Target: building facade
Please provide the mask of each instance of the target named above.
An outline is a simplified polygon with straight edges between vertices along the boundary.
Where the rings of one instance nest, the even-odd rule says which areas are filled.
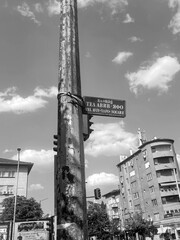
[[[2,203],[5,198],[9,197],[14,196],[16,192],[17,174],[17,169],[18,161],[0,158],[0,214],[1,214],[3,209],[2,207]],[[19,161],[19,173],[18,182],[17,195],[27,197],[28,183],[28,177],[30,172],[33,165],[33,163]]]
[[[110,220],[115,220],[120,221],[121,218],[120,213],[121,213],[120,208],[119,202],[120,196],[120,191],[121,190],[118,189],[114,190],[103,195],[103,196],[105,199],[106,206],[108,215]]]
[[[155,224],[162,230],[168,227],[172,229],[176,229],[176,235],[180,234],[180,193],[179,189],[180,185],[180,174],[173,143],[175,142],[171,139],[159,139],[155,138],[150,141],[143,141],[136,152],[135,152],[128,157],[122,160],[117,166],[119,170],[120,188],[120,203],[122,211],[122,216],[124,223],[133,213],[142,213],[145,219],[152,219]]]

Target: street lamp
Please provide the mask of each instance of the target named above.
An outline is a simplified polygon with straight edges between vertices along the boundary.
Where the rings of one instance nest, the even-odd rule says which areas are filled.
[[[18,188],[19,174],[19,169],[20,155],[21,148],[17,148],[18,163],[17,166],[17,174],[16,183],[15,196],[14,207],[13,222],[13,240],[15,239],[15,224],[16,212],[17,198]]]

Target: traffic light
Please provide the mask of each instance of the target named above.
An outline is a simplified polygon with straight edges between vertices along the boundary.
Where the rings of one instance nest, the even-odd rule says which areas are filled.
[[[101,190],[99,188],[95,188],[97,189],[94,189],[94,195],[95,199],[101,199]]]
[[[52,238],[54,231],[54,216],[51,216],[47,223],[46,224],[47,228],[46,226],[46,229],[49,233],[50,238],[48,239],[52,239]]]
[[[83,137],[85,142],[89,137],[92,131],[93,131],[95,130],[91,129],[91,125],[94,123],[91,121],[90,121],[93,116],[94,115],[87,114],[83,114]]]
[[[58,135],[53,135],[54,140],[53,143],[55,146],[54,148],[53,146],[53,149],[56,153],[58,150]]]

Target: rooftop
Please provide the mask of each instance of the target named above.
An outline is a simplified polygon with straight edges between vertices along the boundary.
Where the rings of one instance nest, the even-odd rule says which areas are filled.
[[[13,160],[9,159],[0,158],[0,166],[6,165],[10,165],[13,166],[11,165],[16,166],[18,163],[18,161],[17,160]],[[27,162],[19,161],[19,164],[21,166],[27,166],[28,168],[28,175],[29,173],[30,172],[32,167],[33,167],[33,163],[29,162]]]

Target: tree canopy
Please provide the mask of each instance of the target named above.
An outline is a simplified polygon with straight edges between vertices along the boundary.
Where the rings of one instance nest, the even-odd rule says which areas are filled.
[[[43,214],[43,212],[39,203],[33,198],[31,198],[27,199],[26,197],[22,196],[17,196],[16,213],[16,220],[20,220],[33,219],[33,220],[41,218]],[[14,208],[15,197],[13,196],[14,197],[5,198],[2,203],[2,207],[4,208],[2,214],[0,218],[1,221],[12,220],[13,220]]]
[[[137,213],[133,215],[133,216],[126,220],[125,227],[126,230],[130,236],[135,236],[136,232],[137,233],[142,236],[147,236],[151,237],[157,234],[157,228],[154,226],[152,221],[144,219],[140,213]]]
[[[103,202],[100,204],[89,202],[89,205],[87,213],[88,221],[88,228],[89,236],[97,236],[98,239],[108,239],[108,238],[110,235],[110,230],[111,224],[106,211],[106,206]]]

